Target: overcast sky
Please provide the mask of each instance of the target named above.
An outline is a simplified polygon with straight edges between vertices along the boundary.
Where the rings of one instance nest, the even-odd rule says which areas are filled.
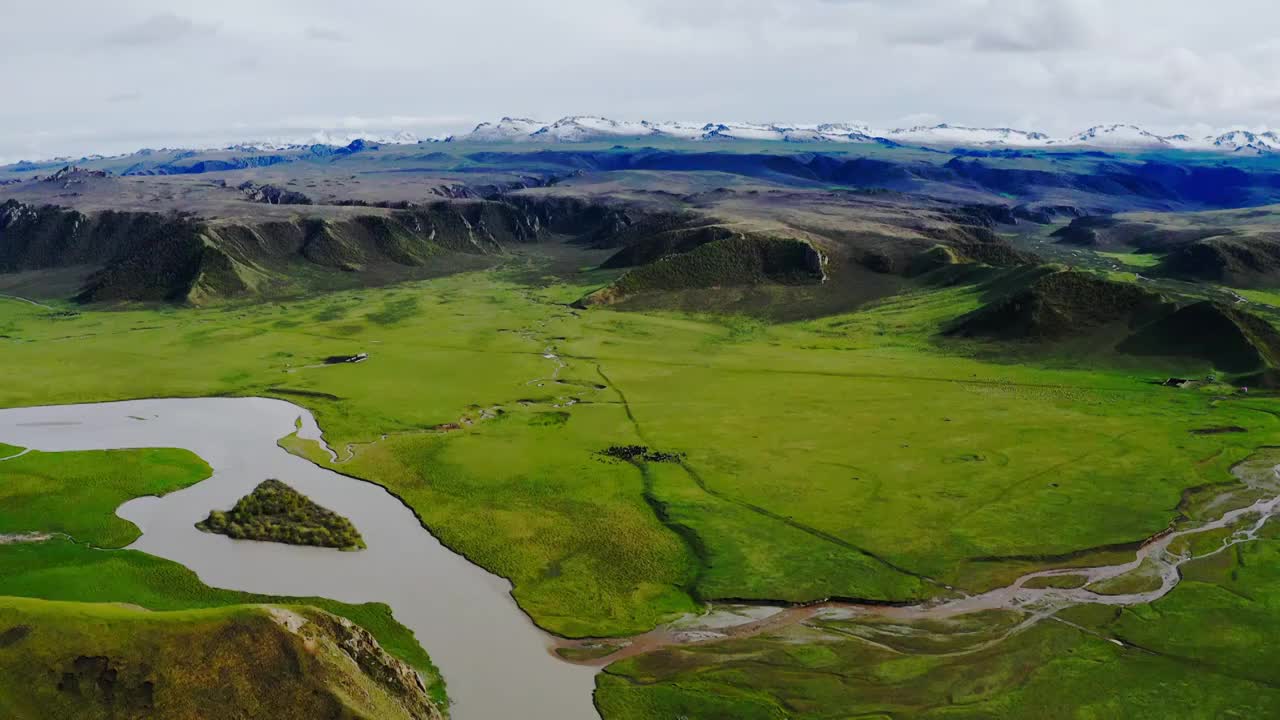
[[[859,121],[885,127],[939,121],[978,125],[1005,125],[1065,134],[1102,122],[1136,122],[1159,130],[1280,125],[1280,6],[1273,0],[1162,0],[408,0],[30,0],[5,0],[0,27],[0,161],[92,152],[120,152],[144,146],[192,145],[304,135],[317,129],[385,131],[404,128],[425,135],[466,130],[479,121],[513,114],[551,120],[574,113],[652,120]]]

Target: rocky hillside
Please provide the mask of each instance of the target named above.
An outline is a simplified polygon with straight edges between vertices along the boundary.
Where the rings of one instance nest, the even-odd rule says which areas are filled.
[[[88,270],[76,299],[82,302],[133,300],[201,303],[241,296],[272,296],[330,286],[374,284],[467,266],[465,258],[476,260],[496,256],[517,245],[557,239],[593,244],[627,229],[633,221],[625,211],[571,200],[447,201],[395,210],[379,209],[339,218],[300,214],[288,220],[202,220],[187,215],[108,211],[84,213],[51,206],[36,207],[11,200],[0,206],[0,274],[75,267]]]

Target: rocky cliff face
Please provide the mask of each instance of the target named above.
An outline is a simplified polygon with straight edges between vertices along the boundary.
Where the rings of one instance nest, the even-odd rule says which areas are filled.
[[[49,206],[35,207],[12,201],[0,205],[0,272],[14,272],[78,266],[97,268],[86,280],[78,299],[85,301],[121,299],[142,300],[181,300],[200,271],[204,254],[199,225],[188,217],[109,211],[89,215]]]
[[[81,302],[130,300],[202,303],[228,297],[277,294],[305,289],[300,278],[327,274],[360,273],[358,285],[414,277],[414,271],[446,266],[450,256],[494,256],[516,245],[559,239],[597,245],[634,224],[627,211],[574,200],[520,200],[441,202],[430,205],[372,212],[340,219],[299,215],[295,220],[263,222],[223,221],[207,222],[188,216],[106,211],[88,214],[51,206],[36,207],[11,200],[0,206],[0,273],[82,266],[93,269],[76,297]]]
[[[309,611],[305,618],[293,612],[277,608],[272,610],[274,619],[287,629],[313,643],[325,643],[350,660],[365,676],[383,689],[391,700],[404,710],[405,715],[416,720],[443,720],[444,714],[431,698],[427,686],[422,677],[413,667],[388,653],[367,630],[345,618],[320,611]]]

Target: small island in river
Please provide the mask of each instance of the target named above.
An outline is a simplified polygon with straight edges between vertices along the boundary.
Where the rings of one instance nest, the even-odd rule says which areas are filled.
[[[233,538],[356,550],[367,547],[360,534],[348,519],[318,505],[302,494],[279,480],[269,479],[259,485],[252,493],[240,499],[230,511],[212,511],[207,519],[195,525],[202,531],[226,535]]]

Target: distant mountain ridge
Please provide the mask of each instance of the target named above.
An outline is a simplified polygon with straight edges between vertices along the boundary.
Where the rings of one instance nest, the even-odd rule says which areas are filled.
[[[800,124],[733,122],[620,121],[599,116],[576,115],[550,122],[507,116],[496,122],[481,122],[468,133],[424,138],[408,130],[389,131],[321,130],[305,135],[198,148],[144,148],[133,152],[110,155],[62,156],[0,165],[10,171],[36,170],[55,165],[170,154],[178,158],[216,152],[271,153],[306,151],[319,155],[359,152],[367,147],[455,143],[462,144],[563,144],[657,140],[671,140],[698,143],[720,141],[748,141],[822,145],[916,146],[943,150],[962,149],[986,150],[1141,151],[1163,150],[1245,155],[1266,155],[1280,152],[1280,131],[1232,129],[1201,136],[1182,133],[1162,135],[1131,124],[1097,125],[1068,136],[1054,136],[1041,131],[1002,127],[977,127],[945,123],[885,129],[857,123]]]
[[[1280,134],[1270,131],[1258,133],[1244,130],[1230,130],[1205,136],[1193,136],[1185,133],[1161,135],[1131,124],[1098,125],[1065,137],[1056,137],[1044,132],[1004,127],[974,127],[944,123],[892,129],[876,129],[864,124],[848,123],[796,124],[729,122],[693,123],[681,122],[619,121],[598,116],[569,116],[553,122],[507,117],[495,122],[481,122],[472,132],[445,138],[443,142],[526,142],[569,143],[644,138],[702,141],[741,140],[816,143],[914,144],[936,146],[1039,148],[1159,149],[1257,153],[1280,151]]]

